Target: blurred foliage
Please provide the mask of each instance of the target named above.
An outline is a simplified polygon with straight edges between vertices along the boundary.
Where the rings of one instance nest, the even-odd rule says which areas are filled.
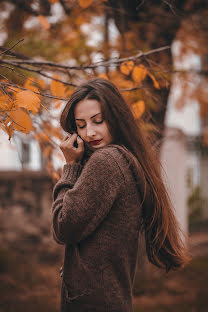
[[[202,195],[201,189],[199,185],[195,187],[192,190],[191,194],[188,196],[187,201],[188,206],[189,210],[189,224],[192,224],[200,220],[202,216],[202,208],[204,204],[205,201]]]
[[[1,31],[5,36],[4,46],[9,47],[20,38],[25,38],[24,43],[16,47],[13,54],[2,57],[6,60],[13,60],[18,54],[21,61],[31,57],[35,60],[46,60],[75,66],[93,64],[98,60],[112,59],[114,57],[122,58],[137,55],[139,51],[146,51],[171,44],[175,38],[184,43],[181,52],[181,58],[187,51],[198,53],[203,60],[203,66],[206,66],[204,55],[207,50],[207,39],[208,28],[206,24],[208,4],[206,0],[167,1],[162,0],[130,1],[99,0],[93,1],[29,0],[21,0],[21,6],[17,0],[0,1],[0,11],[8,14],[2,21]],[[132,89],[134,90],[121,92],[132,109],[136,118],[143,118],[147,124],[145,128],[152,133],[157,126],[158,130],[155,134],[155,140],[160,139],[162,134],[167,103],[173,68],[171,51],[158,52],[143,58],[121,64],[100,66],[85,70],[81,69],[62,70],[58,73],[50,72],[49,68],[44,68],[44,73],[53,75],[59,74],[62,81],[69,83],[79,84],[82,80],[97,76],[103,76],[113,82],[121,89]],[[207,78],[203,74],[197,89],[190,94],[186,92],[190,76],[182,73],[178,80],[182,84],[185,80],[183,97],[178,102],[178,108],[182,107],[189,97],[194,98],[200,102],[202,119],[207,115],[207,87]],[[7,80],[24,87],[28,79],[38,80],[39,74],[12,66],[1,68],[1,80]],[[50,132],[40,135],[45,129],[41,126],[46,123],[48,117],[42,108],[33,120],[36,121],[36,131],[40,118],[39,130],[36,136],[46,158],[51,161],[50,151],[55,147],[57,142],[50,143],[47,138],[51,136]],[[64,106],[60,102],[43,98],[41,98],[43,106],[52,110],[60,110]],[[14,123],[3,117],[3,128],[11,137]],[[36,85],[36,91],[47,93],[51,91],[51,85],[50,78],[47,78],[45,88]],[[68,87],[68,93],[64,92],[64,96],[69,96],[74,87]],[[47,163],[48,169],[52,171],[51,162]],[[56,19],[56,12],[61,16]],[[40,65],[37,70],[43,71]],[[117,35],[113,33],[117,27]],[[8,96],[12,96],[10,89]],[[5,92],[5,84],[2,92]],[[32,64],[30,69],[34,70]],[[52,92],[53,97],[56,93]]]

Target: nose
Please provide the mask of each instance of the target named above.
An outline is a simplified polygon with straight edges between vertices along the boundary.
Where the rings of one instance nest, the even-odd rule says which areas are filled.
[[[91,125],[87,125],[86,128],[86,134],[89,139],[95,136],[96,134],[96,133],[92,126]]]

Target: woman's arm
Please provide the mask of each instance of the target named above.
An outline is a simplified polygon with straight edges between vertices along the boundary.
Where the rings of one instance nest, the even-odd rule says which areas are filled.
[[[120,194],[124,180],[122,172],[117,162],[118,157],[122,156],[116,148],[106,148],[95,151],[87,163],[78,179],[79,171],[79,167],[76,168],[78,171],[75,170],[74,166],[81,166],[77,164],[69,165],[65,165],[63,175],[60,181],[54,186],[54,202],[52,207],[53,217],[53,229],[55,238],[57,238],[59,242],[74,244],[84,239],[92,233],[103,220],[110,210],[116,198]]]

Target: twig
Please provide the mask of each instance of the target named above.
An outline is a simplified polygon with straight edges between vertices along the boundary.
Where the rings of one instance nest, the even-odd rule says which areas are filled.
[[[24,91],[31,91],[31,90],[28,89],[23,87],[18,86],[14,84],[2,82],[0,80],[0,84],[8,88],[13,91],[15,91],[11,88],[9,87],[14,87],[20,89]],[[68,98],[66,98],[58,97],[43,93],[34,91],[32,91],[34,93],[42,96],[50,98],[55,99],[66,101],[68,101]]]
[[[0,52],[0,56],[11,50],[21,42],[25,40],[23,39],[25,38],[21,39],[13,45],[13,46],[6,50],[1,53]]]
[[[93,63],[94,64],[75,66],[71,66],[60,64],[53,62],[42,61],[28,60],[0,60],[1,63],[12,64],[10,65],[19,64],[25,64],[35,66],[47,66],[51,67],[75,70],[82,70],[96,68],[100,66],[108,66],[122,63],[123,62],[132,60],[133,61],[137,60],[139,58],[148,56],[155,53],[161,52],[165,50],[170,49],[170,46],[163,46],[165,47],[158,48],[144,53],[140,51],[137,55],[123,58],[113,58],[109,60],[105,61],[101,61]]]
[[[69,83],[53,77],[46,74],[41,71],[41,70],[29,68],[18,64],[19,65],[15,64],[11,64],[16,67],[24,70],[33,72],[38,73],[44,77],[48,78],[55,81],[59,82],[66,85],[76,87],[76,85],[72,83]],[[9,66],[8,68],[14,71],[14,69],[10,68]],[[4,63],[6,63],[5,60]]]

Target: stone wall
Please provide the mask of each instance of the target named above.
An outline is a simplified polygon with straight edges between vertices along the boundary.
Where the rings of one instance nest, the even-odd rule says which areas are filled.
[[[51,233],[51,209],[53,184],[50,178],[46,173],[29,171],[18,172],[13,171],[0,172],[0,240],[4,244],[13,246],[15,248],[24,250],[28,247],[35,246],[39,247],[46,245],[48,249],[53,248],[54,244]]]

